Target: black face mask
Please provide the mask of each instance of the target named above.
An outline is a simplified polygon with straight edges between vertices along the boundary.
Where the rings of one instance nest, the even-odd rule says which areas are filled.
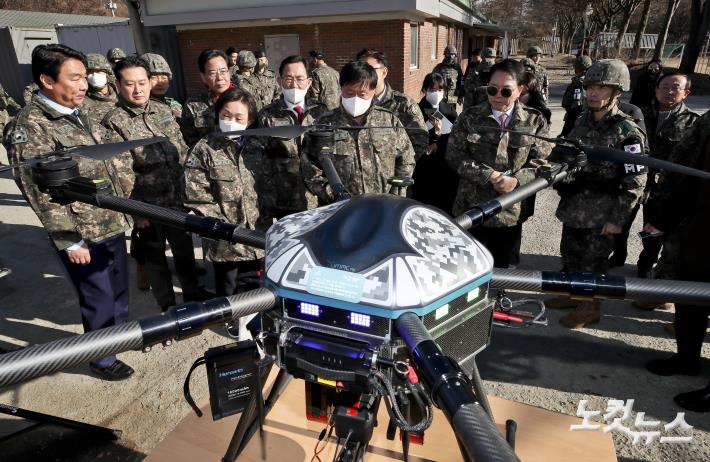
[[[450,63],[454,63],[456,59],[456,55],[447,55],[444,60],[445,62]]]

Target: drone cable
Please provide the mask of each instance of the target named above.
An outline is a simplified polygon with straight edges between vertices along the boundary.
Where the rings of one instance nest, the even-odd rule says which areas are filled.
[[[427,394],[423,394],[427,404],[420,409],[423,411],[424,416],[421,421],[415,424],[409,424],[399,408],[396,398],[396,394],[390,380],[380,371],[376,370],[372,372],[374,377],[372,382],[374,387],[383,397],[388,412],[391,418],[403,432],[421,432],[429,428],[433,420],[433,405]],[[421,401],[421,397],[414,397],[419,404]]]

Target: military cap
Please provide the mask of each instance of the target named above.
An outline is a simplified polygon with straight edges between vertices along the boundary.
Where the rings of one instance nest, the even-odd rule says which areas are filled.
[[[630,87],[630,76],[628,68],[623,61],[616,59],[604,59],[593,63],[585,73],[584,85],[597,85],[614,87],[624,91],[628,91]]]
[[[321,59],[325,59],[325,57],[324,53],[320,50],[312,50],[309,52],[309,56],[313,57],[311,58]]]
[[[496,53],[494,49],[489,47],[488,47],[484,49],[481,55],[482,58],[494,58],[496,57]]]
[[[117,60],[124,59],[127,57],[125,53],[121,48],[115,47],[113,48],[112,48],[107,52],[107,56],[106,56],[108,60]]]
[[[588,56],[584,55],[576,58],[573,65],[575,69],[583,69],[585,70],[589,68],[592,64],[592,59]]]
[[[104,71],[108,74],[112,74],[112,68],[110,64],[106,58],[102,54],[96,53],[89,53],[86,55],[87,61],[87,70],[100,70]]]
[[[447,55],[453,54],[457,54],[456,48],[454,46],[450,45],[449,45],[445,47],[444,54]]]
[[[266,57],[266,54],[264,50],[255,50],[254,53],[255,58],[260,59],[258,58]]]
[[[242,68],[252,68],[256,66],[257,61],[254,53],[248,50],[243,50],[239,52],[237,59],[237,65]]]
[[[536,66],[533,60],[529,58],[525,57],[527,58],[522,58],[520,61],[521,64],[527,68],[532,69],[534,69]]]
[[[540,54],[542,56],[543,52],[541,48],[537,46],[533,46],[529,48],[528,49],[526,55],[528,58],[532,58],[534,56]]]
[[[172,73],[169,65],[163,56],[155,53],[145,53],[140,56],[149,66],[151,75],[158,74],[166,74],[172,79]]]

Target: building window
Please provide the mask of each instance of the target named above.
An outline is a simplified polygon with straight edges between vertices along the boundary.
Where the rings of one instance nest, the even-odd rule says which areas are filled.
[[[419,44],[419,27],[418,23],[410,23],[410,69],[414,68],[418,68]]]
[[[432,33],[431,54],[431,59],[434,60],[437,58],[437,49],[438,31],[438,27],[436,23],[432,23]]]

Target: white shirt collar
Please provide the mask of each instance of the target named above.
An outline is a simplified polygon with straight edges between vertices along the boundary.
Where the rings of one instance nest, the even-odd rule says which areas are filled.
[[[51,107],[58,112],[65,115],[72,115],[77,108],[69,108],[58,103],[44,95],[41,90],[37,92],[37,95]]]
[[[297,106],[303,108],[305,113],[305,101],[299,102],[301,103],[295,104],[291,103],[284,98],[283,100],[286,105],[288,110],[292,111],[293,113],[297,115],[296,111],[293,108]]]
[[[506,128],[509,124],[511,120],[512,116],[512,114],[515,108],[515,104],[514,104],[504,113],[507,115],[505,124]],[[496,109],[491,108],[494,119],[495,118],[498,122],[500,117],[503,112],[495,110]]]
[[[387,92],[387,86],[385,86],[385,87],[381,94],[376,96],[375,99],[377,103],[378,103],[382,102]]]

